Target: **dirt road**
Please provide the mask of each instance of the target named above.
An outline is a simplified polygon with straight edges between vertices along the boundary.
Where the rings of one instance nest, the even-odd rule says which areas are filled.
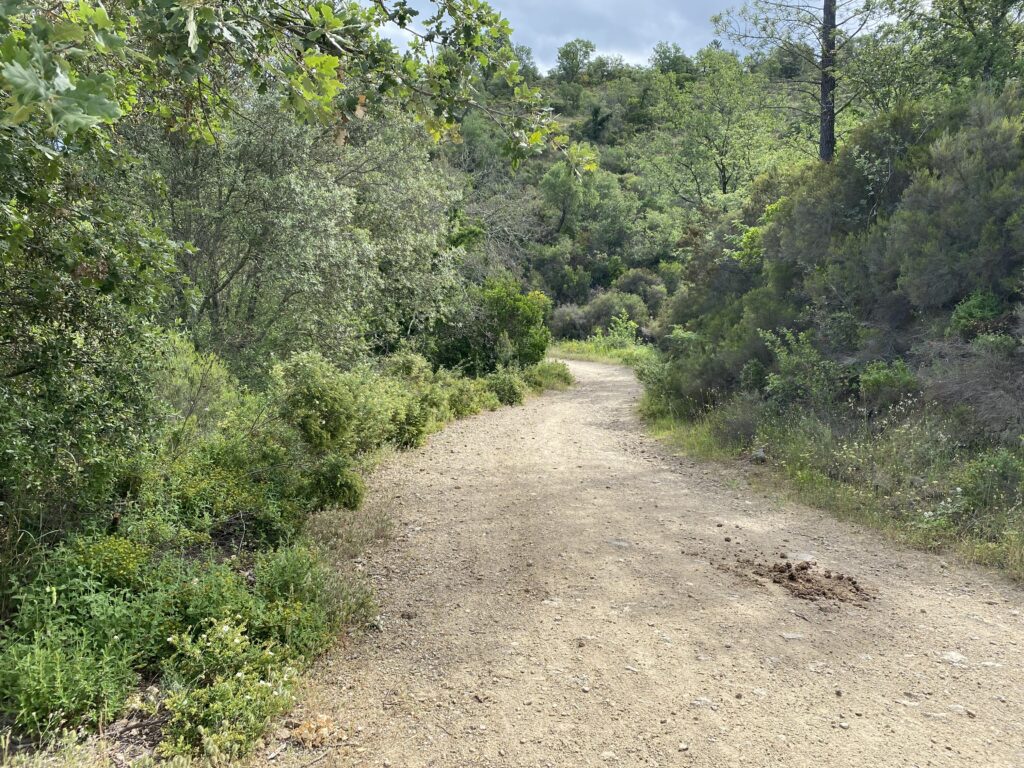
[[[326,753],[270,744],[275,765],[368,766],[557,766],[973,766],[1024,766],[1024,593],[989,572],[900,549],[876,535],[749,489],[739,472],[679,459],[645,435],[633,411],[639,388],[626,369],[575,362],[576,388],[455,424],[419,451],[396,457],[374,477],[370,503],[387,507],[395,518],[395,540],[364,563],[382,593],[382,630],[340,648],[317,668],[293,723],[317,718],[346,728]],[[817,592],[844,598],[801,599]],[[805,571],[794,567],[807,559],[818,564]]]

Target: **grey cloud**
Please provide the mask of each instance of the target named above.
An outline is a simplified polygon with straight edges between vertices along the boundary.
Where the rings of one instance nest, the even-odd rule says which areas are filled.
[[[691,54],[715,38],[711,16],[726,9],[731,4],[724,0],[698,0],[686,3],[663,0],[564,0],[557,2],[538,0],[490,0],[492,6],[508,18],[515,30],[514,41],[531,47],[542,70],[550,68],[555,62],[557,48],[568,40],[578,37],[593,40],[600,54],[622,56],[628,61],[637,63],[647,60],[654,45],[660,41],[676,42]]]

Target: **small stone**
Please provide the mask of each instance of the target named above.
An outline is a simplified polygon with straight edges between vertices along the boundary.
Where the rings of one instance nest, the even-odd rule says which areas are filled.
[[[291,733],[289,729],[285,728],[281,728],[276,730],[274,735],[276,740],[281,741],[286,741],[290,739]]]
[[[611,751],[605,751],[601,753],[600,758],[605,761],[613,761],[617,759],[617,757],[615,753]]]
[[[839,726],[841,729],[848,730],[850,726],[849,727],[849,723],[845,722],[841,722],[840,721]]]
[[[689,750],[689,745],[686,743],[680,743],[678,746],[678,751],[681,752],[685,752]]]
[[[942,659],[947,662],[955,666],[959,666],[965,664],[968,660],[966,656],[956,651],[949,651],[942,654]]]

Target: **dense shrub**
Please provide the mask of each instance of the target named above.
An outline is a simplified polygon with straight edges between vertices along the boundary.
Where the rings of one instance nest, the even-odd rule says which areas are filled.
[[[614,287],[618,292],[639,296],[646,305],[651,315],[657,315],[667,295],[667,290],[661,277],[650,270],[634,268],[626,272],[616,280]]]
[[[165,663],[169,692],[163,704],[171,715],[160,750],[165,755],[188,755],[199,752],[210,758],[222,760],[243,754],[251,748],[273,718],[289,706],[295,670],[282,665],[274,646],[254,645],[244,624],[228,617],[205,621],[203,631],[195,638],[188,634],[175,635],[170,640],[176,651]]]
[[[1022,484],[1024,480],[1024,461],[1017,454],[1006,449],[998,449],[986,453],[968,462],[956,472],[954,479],[955,487],[954,494],[944,510],[953,524],[961,531],[991,541],[998,541],[1009,527],[1016,527],[1018,531],[1024,522],[1024,500]]]
[[[588,333],[594,333],[609,330],[613,319],[625,314],[629,320],[641,327],[649,321],[649,313],[646,305],[641,297],[628,293],[624,293],[617,291],[608,291],[598,295],[583,308]]]
[[[986,292],[976,292],[959,303],[952,312],[949,325],[949,334],[958,336],[963,339],[969,340],[979,335],[991,333],[997,329],[999,320],[1005,312],[1003,304],[997,296]]]
[[[918,388],[917,378],[902,359],[888,363],[879,361],[869,364],[859,376],[861,401],[869,408],[878,409],[890,407],[915,392]]]
[[[514,280],[489,281],[482,288],[471,291],[465,304],[455,316],[437,329],[433,362],[439,365],[464,371],[473,376],[486,375],[501,366],[530,366],[543,359],[551,339],[551,332],[547,326],[552,304],[544,294],[536,291],[525,294]]]
[[[278,645],[289,655],[309,660],[326,648],[338,627],[342,604],[338,593],[340,588],[328,567],[310,546],[300,544],[262,553],[257,557],[253,571],[254,591],[263,603],[258,618],[253,625],[253,632],[262,640]]]
[[[324,458],[317,469],[313,481],[315,495],[321,506],[339,506],[351,510],[357,510],[362,502],[365,491],[365,486],[361,476],[351,468],[351,459],[341,454],[333,454]]]
[[[496,396],[485,381],[475,379],[457,378],[448,387],[448,405],[455,419],[475,414],[485,410],[494,410],[501,405]]]
[[[90,636],[87,628],[55,625],[14,641],[5,647],[0,655],[0,713],[23,732],[38,736],[54,734],[65,728],[102,725],[112,722],[120,712],[129,693],[138,682],[138,674],[133,670],[132,661],[116,638],[109,639]]]
[[[755,440],[766,408],[765,402],[758,394],[746,392],[738,394],[707,415],[711,435],[717,444],[735,452],[749,449]]]
[[[559,339],[582,340],[588,335],[590,329],[584,309],[577,304],[566,304],[555,307],[549,325],[554,338]]]
[[[1010,358],[1017,350],[1019,345],[1016,338],[1006,333],[982,333],[974,338],[971,343],[972,348],[982,355],[997,359],[1003,359]]]
[[[969,113],[960,128],[937,139],[930,148],[927,167],[917,174],[904,194],[889,227],[887,251],[900,268],[899,283],[916,306],[930,309],[946,306],[970,295],[986,313],[992,306],[979,297],[994,290],[1020,268],[1024,251],[1017,204],[1024,192],[1024,149],[1020,141],[1022,129],[1020,86],[1014,83],[999,95],[983,91],[968,105]]]
[[[491,374],[487,379],[488,385],[501,404],[509,406],[514,405],[520,405],[525,401],[528,391],[528,386],[517,369],[503,368]]]
[[[776,369],[767,377],[766,392],[771,399],[781,404],[804,404],[823,407],[833,403],[842,392],[844,385],[842,374],[838,364],[823,358],[813,345],[809,333],[797,334],[785,332],[778,335],[766,334],[765,339],[776,355]]]

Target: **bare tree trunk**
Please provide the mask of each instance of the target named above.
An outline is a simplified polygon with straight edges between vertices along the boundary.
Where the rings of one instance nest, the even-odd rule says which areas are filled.
[[[821,71],[819,156],[822,161],[828,163],[833,160],[836,146],[835,129],[835,95],[836,81],[834,71],[836,51],[836,36],[837,32],[836,15],[836,0],[823,0],[823,7],[821,37]]]

